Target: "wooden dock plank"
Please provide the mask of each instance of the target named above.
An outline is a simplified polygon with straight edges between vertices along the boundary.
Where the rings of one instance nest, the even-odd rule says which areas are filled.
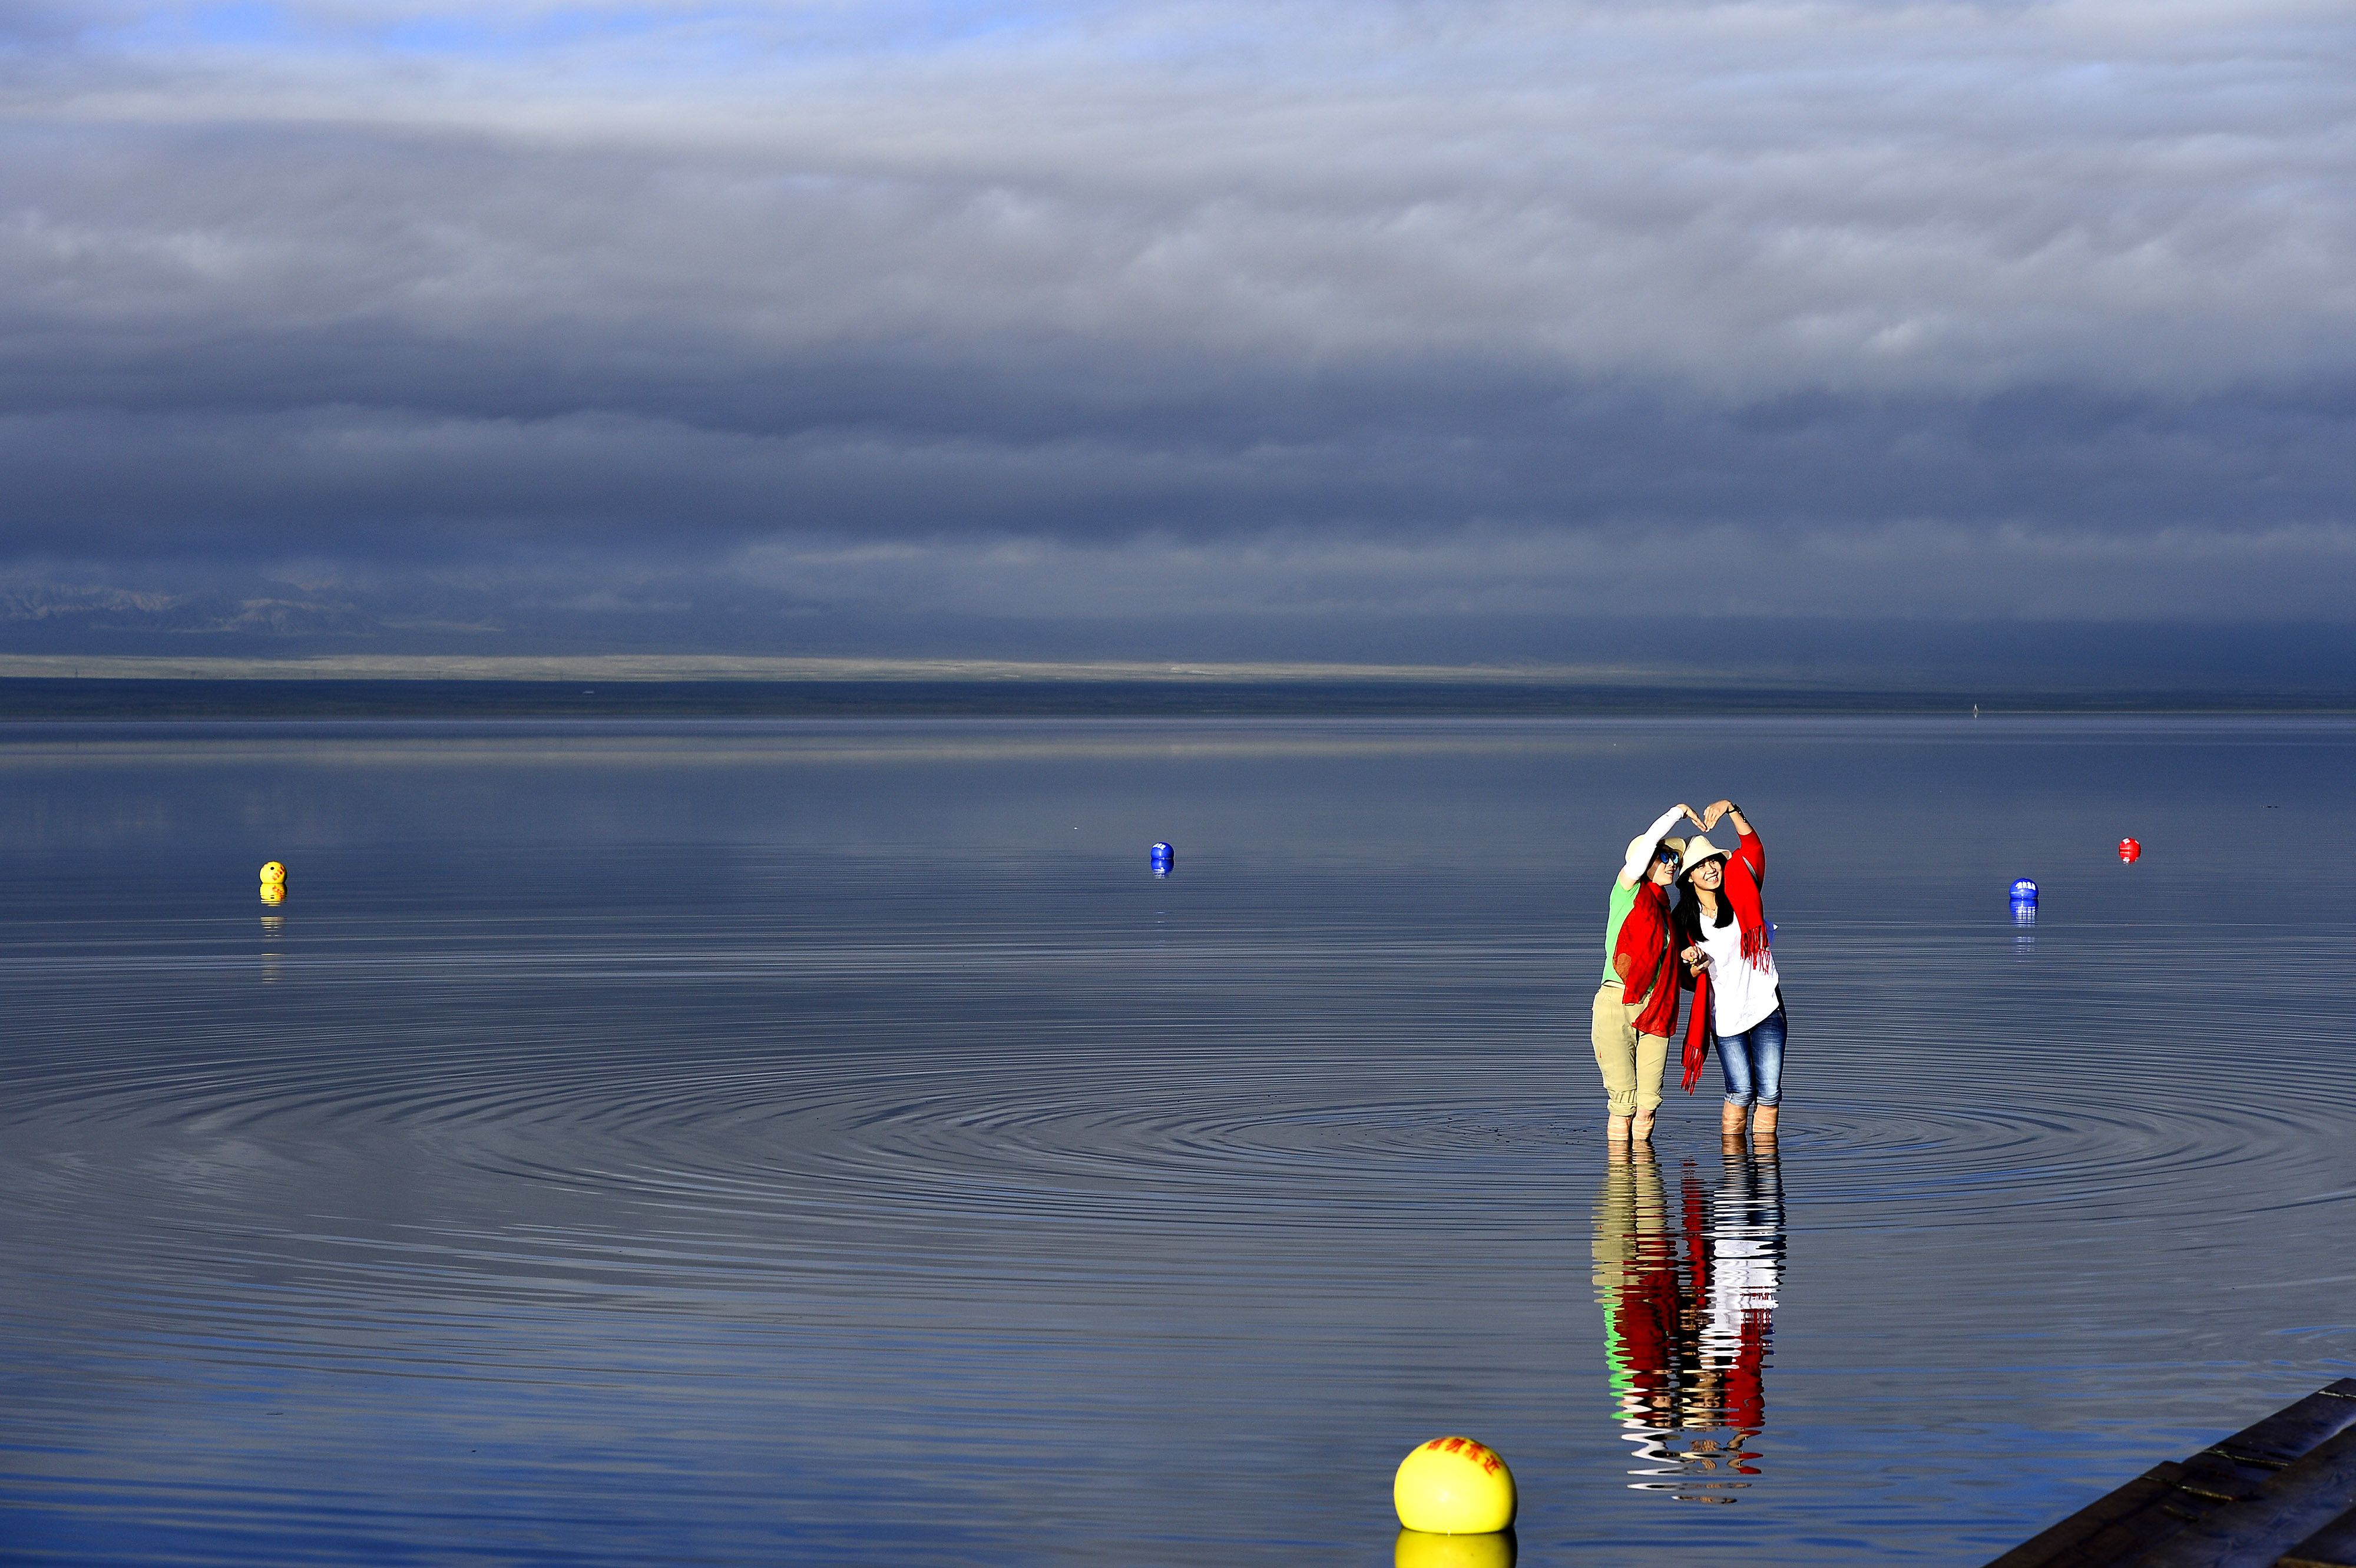
[[[2121,1561],[2120,1552],[2153,1543],[2181,1530],[2209,1506],[2205,1499],[2181,1493],[2175,1484],[2186,1473],[2183,1465],[2171,1461],[2161,1464],[1996,1559],[1988,1568],[2094,1568]],[[2171,1511],[2168,1506],[2173,1499],[2181,1506]]]
[[[2356,1428],[2350,1428],[2283,1469],[2254,1498],[2220,1508],[2140,1558],[2136,1568],[2271,1568],[2286,1548],[2310,1535],[2346,1510],[2356,1497]]]
[[[2299,1543],[2278,1560],[2277,1568],[2356,1568],[2356,1508],[2351,1508]]]
[[[2339,1380],[2217,1444],[2211,1450],[2235,1460],[2279,1468],[2286,1466],[2356,1423],[2356,1378]]]
[[[2212,1568],[2272,1568],[2284,1546],[2356,1498],[2356,1380],[2344,1378],[2178,1463],[2163,1463],[1994,1560],[1989,1568],[2174,1568],[2195,1563]],[[2329,1507],[2335,1486],[2341,1488],[2336,1507]]]

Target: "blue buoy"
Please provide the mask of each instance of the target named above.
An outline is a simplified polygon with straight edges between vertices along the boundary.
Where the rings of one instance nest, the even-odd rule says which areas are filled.
[[[2025,877],[2017,880],[2011,885],[2010,897],[2014,902],[2035,902],[2038,897],[2038,885],[2032,880]]]
[[[1156,843],[1151,846],[1150,852],[1151,867],[1157,875],[1168,875],[1173,868],[1174,861],[1174,852],[1172,845],[1166,843]]]

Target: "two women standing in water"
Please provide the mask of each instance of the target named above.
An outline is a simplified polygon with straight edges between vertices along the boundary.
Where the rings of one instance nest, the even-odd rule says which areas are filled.
[[[1593,1045],[1610,1101],[1609,1138],[1618,1144],[1649,1138],[1661,1093],[1667,1043],[1684,989],[1695,992],[1683,1051],[1683,1087],[1691,1093],[1715,1040],[1727,1090],[1720,1132],[1726,1137],[1776,1133],[1785,1028],[1780,985],[1760,895],[1764,871],[1763,845],[1732,800],[1719,800],[1697,814],[1683,803],[1672,808],[1633,842],[1613,888],[1605,936],[1608,968],[1593,1010]],[[1731,855],[1705,836],[1721,820],[1731,820],[1740,836]],[[1680,817],[1694,822],[1704,834],[1689,841],[1665,836]],[[1666,893],[1673,882],[1680,896],[1673,908]]]
[[[1594,1281],[1602,1305],[1622,1425],[1643,1456],[1642,1486],[1696,1501],[1728,1503],[1760,1473],[1759,1436],[1765,1425],[1764,1378],[1785,1252],[1776,1132],[1784,1027],[1779,981],[1761,899],[1764,848],[1739,806],[1721,800],[1697,814],[1680,803],[1632,841],[1612,891],[1605,936],[1606,976],[1594,1004],[1593,1045],[1610,1099],[1610,1160],[1596,1218]],[[1692,1092],[1714,1044],[1727,1087],[1722,1122],[1724,1177],[1712,1195],[1687,1161],[1674,1217],[1649,1144],[1682,993],[1694,993],[1683,1046],[1683,1088]],[[1739,835],[1732,852],[1719,849],[1706,834],[1729,819]],[[1666,836],[1681,818],[1702,830],[1691,840]]]

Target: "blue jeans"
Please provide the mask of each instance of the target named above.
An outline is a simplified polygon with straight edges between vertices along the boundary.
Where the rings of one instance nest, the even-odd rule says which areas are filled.
[[[1782,1062],[1786,1036],[1786,1017],[1780,1001],[1774,1012],[1742,1033],[1718,1036],[1718,1047],[1728,1103],[1740,1106],[1779,1104]]]

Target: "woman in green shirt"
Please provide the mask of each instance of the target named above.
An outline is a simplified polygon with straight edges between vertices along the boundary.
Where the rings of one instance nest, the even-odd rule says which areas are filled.
[[[1604,939],[1605,970],[1592,1009],[1592,1044],[1609,1099],[1608,1138],[1615,1144],[1650,1136],[1660,1099],[1668,1036],[1674,1029],[1679,988],[1674,967],[1665,961],[1670,950],[1667,889],[1674,880],[1685,842],[1663,836],[1680,817],[1692,817],[1691,808],[1679,803],[1629,843],[1626,859],[1611,892]]]

